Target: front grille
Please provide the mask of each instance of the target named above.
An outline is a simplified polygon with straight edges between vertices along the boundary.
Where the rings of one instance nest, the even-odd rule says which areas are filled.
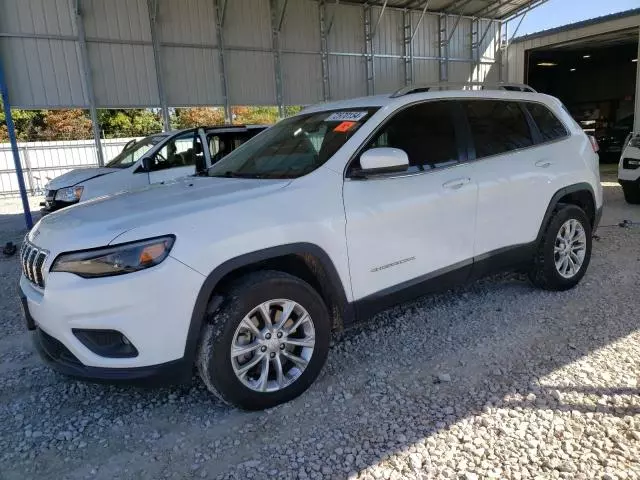
[[[22,269],[23,273],[28,280],[35,285],[41,288],[45,287],[43,272],[43,266],[47,257],[48,252],[37,247],[29,242],[25,239],[22,245],[20,257]]]

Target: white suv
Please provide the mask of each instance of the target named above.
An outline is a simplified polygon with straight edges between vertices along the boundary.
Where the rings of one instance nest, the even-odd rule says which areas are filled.
[[[640,204],[640,134],[630,135],[628,139],[625,143],[619,163],[618,172],[618,180],[623,189],[624,196],[626,201],[631,204]]]
[[[44,217],[27,236],[21,255],[23,270],[20,284],[27,323],[44,358],[58,370],[74,376],[99,380],[135,380],[190,381],[195,364],[207,387],[225,401],[249,409],[267,408],[294,398],[312,385],[327,357],[331,333],[399,302],[508,268],[526,269],[533,284],[552,291],[573,288],[584,275],[590,261],[592,233],[598,222],[603,202],[597,156],[588,138],[555,98],[535,93],[508,91],[441,91],[420,87],[419,92],[370,97],[313,106],[261,133],[210,168],[207,177],[194,177],[76,205]]]

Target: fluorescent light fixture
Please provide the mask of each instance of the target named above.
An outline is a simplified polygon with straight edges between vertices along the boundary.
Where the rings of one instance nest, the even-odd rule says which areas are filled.
[[[587,55],[583,55],[582,59],[583,57],[583,59],[587,59],[591,58],[591,55],[589,54],[585,54]]]
[[[557,63],[551,62],[541,62],[537,63],[537,66],[546,67],[552,67],[557,66]]]
[[[576,68],[571,68],[570,70],[571,72],[575,72],[576,70]]]
[[[634,63],[637,63],[638,61],[637,57],[636,59],[632,59],[633,64]]]

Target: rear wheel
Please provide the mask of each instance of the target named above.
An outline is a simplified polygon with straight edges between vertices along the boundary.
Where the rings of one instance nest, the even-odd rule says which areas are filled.
[[[560,291],[569,289],[577,285],[586,272],[590,260],[592,244],[592,238],[591,225],[587,216],[583,210],[573,205],[568,205],[556,211],[551,219],[539,244],[532,268],[529,273],[529,277],[533,284],[543,289]]]
[[[631,184],[627,184],[622,187],[625,199],[627,203],[634,204],[640,204],[640,183],[635,183]]]
[[[318,376],[327,358],[330,338],[330,321],[328,312],[321,298],[311,286],[296,277],[278,271],[264,271],[250,274],[233,283],[225,293],[226,301],[216,314],[212,322],[205,325],[201,337],[197,359],[197,367],[201,377],[209,390],[226,402],[249,410],[269,408],[292,399],[304,392]]]

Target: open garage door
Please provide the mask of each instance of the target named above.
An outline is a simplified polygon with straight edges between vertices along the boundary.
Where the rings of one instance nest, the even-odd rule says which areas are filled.
[[[604,34],[537,49],[528,50],[526,55],[525,74],[528,83],[538,91],[553,95],[561,99],[575,118],[588,133],[596,135],[601,148],[601,162],[617,161],[626,138],[633,128],[634,122],[634,106],[636,91],[636,72],[638,52],[638,28],[633,28]]]

